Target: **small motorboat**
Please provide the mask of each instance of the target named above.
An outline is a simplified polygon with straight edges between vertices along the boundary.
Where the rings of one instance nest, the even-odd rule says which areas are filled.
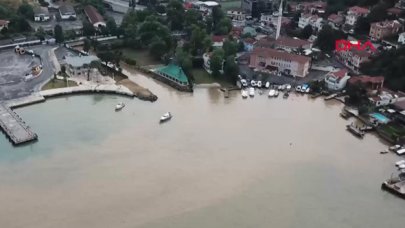
[[[170,112],[166,112],[168,113],[163,114],[160,119],[160,123],[170,120],[172,117],[171,113]]]
[[[298,92],[301,92],[301,86],[299,84],[296,88],[297,93]]]
[[[247,98],[248,96],[248,92],[245,90],[241,90],[242,99],[243,98]]]
[[[260,94],[258,95],[262,95],[263,94],[263,90],[261,89],[259,89],[258,93]]]
[[[257,86],[256,81],[252,80],[251,79],[251,83],[250,83],[252,87],[253,87]]]
[[[305,93],[309,93],[310,92],[310,88],[307,88],[305,91]]]
[[[243,87],[247,87],[248,85],[246,80],[244,78],[243,80],[242,78],[241,83]]]
[[[257,87],[260,88],[262,87],[262,82],[260,81],[257,82]]]
[[[402,147],[400,146],[402,145],[396,145],[389,147],[390,152],[391,151],[395,151],[394,152]]]
[[[118,111],[124,108],[125,106],[126,105],[122,102],[120,102],[115,106],[115,110]]]
[[[397,162],[396,161],[395,166],[399,166],[403,164],[405,164],[405,160],[401,160]]]
[[[289,97],[289,93],[287,92],[286,91],[283,95],[283,99],[284,97],[285,99]]]
[[[274,89],[270,89],[268,96],[271,97],[275,96],[275,90]]]
[[[276,89],[275,92],[274,96],[277,97],[278,97],[279,93],[278,89],[277,91]]]
[[[282,90],[282,85],[280,85],[276,88],[279,90]]]
[[[252,97],[253,97],[255,93],[255,89],[252,87],[250,87],[249,90],[249,96]]]
[[[287,91],[290,91],[291,90],[291,86],[292,85],[288,84],[286,86]]]
[[[265,88],[269,88],[270,86],[270,82],[266,82],[265,87]]]
[[[405,164],[402,164],[397,167],[400,169],[405,169]]]

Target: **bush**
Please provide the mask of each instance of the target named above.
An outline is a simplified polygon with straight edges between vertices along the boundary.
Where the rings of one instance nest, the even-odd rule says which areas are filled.
[[[128,64],[131,65],[136,65],[136,60],[128,57],[123,57],[123,61]]]

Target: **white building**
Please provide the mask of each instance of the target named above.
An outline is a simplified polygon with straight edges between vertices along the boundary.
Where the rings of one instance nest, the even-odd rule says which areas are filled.
[[[68,5],[63,5],[59,7],[59,13],[61,17],[62,20],[68,20],[72,18],[76,19],[76,13],[73,7],[74,6]]]
[[[400,34],[399,33],[398,43],[405,45],[405,32]]]
[[[302,14],[300,18],[299,19],[298,27],[302,29],[306,27],[308,25],[310,25],[314,28],[312,29],[320,30],[322,27],[323,23],[323,19],[317,15],[306,14]]]
[[[39,22],[48,21],[52,18],[51,17],[47,8],[45,7],[39,7],[34,9],[34,21]]]
[[[350,7],[347,13],[346,18],[345,24],[347,24],[353,26],[356,24],[358,18],[360,17],[364,17],[368,15],[369,11],[368,9],[356,6],[352,6],[354,7]]]
[[[206,14],[211,14],[213,8],[215,7],[219,7],[221,5],[217,2],[213,1],[207,1],[203,2],[196,2],[192,4],[197,5],[200,11]]]
[[[342,69],[336,72],[331,72],[325,77],[325,81],[326,87],[330,90],[337,91],[341,90],[346,86],[347,82],[350,78],[346,69]]]
[[[95,56],[90,55],[88,56],[77,56],[69,57],[71,56],[66,57],[65,61],[66,63],[66,73],[71,77],[75,77],[82,76],[87,78],[90,68],[91,62],[100,60]]]

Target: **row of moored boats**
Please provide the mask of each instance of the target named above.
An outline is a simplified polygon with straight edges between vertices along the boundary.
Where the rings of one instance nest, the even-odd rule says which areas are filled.
[[[289,96],[289,93],[291,89],[291,85],[288,84],[270,87],[270,83],[268,81],[265,86],[265,88],[271,88],[269,89],[268,96],[271,97],[278,97],[280,93],[280,91],[285,91],[283,97],[286,98]],[[247,89],[243,89],[241,90],[241,94],[243,98],[247,98],[248,96],[253,97],[254,97],[255,93],[255,89],[254,87],[250,87]],[[258,88],[259,94],[263,94],[263,90]]]

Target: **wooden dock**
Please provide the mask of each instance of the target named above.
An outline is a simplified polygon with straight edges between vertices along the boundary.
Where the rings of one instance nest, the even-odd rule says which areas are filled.
[[[30,127],[26,125],[24,121],[13,111],[3,103],[0,103],[0,126],[3,131],[14,145],[18,145],[35,140],[38,138],[37,134],[31,131]]]

